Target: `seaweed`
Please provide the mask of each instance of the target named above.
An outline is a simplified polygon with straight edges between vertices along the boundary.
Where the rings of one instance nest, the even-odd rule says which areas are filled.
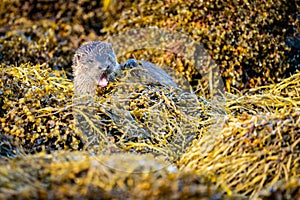
[[[137,1],[122,15],[118,21],[103,29],[109,34],[117,33],[119,34],[127,30],[153,26],[168,30],[179,31],[189,35],[196,41],[203,44],[209,54],[216,62],[220,68],[221,73],[228,92],[235,93],[237,89],[246,93],[248,89],[280,81],[284,78],[289,77],[291,73],[297,72],[293,59],[300,55],[295,52],[290,54],[291,48],[286,45],[285,41],[290,38],[294,38],[299,32],[299,1],[271,1],[267,0],[257,1],[223,1],[168,1],[168,4],[161,1],[154,2]],[[200,75],[198,71],[185,65],[185,71],[192,72],[187,74],[187,78],[194,78]],[[196,89],[199,84],[191,82]],[[181,66],[177,66],[178,72]]]
[[[300,163],[299,134],[300,115],[299,104],[300,75],[296,58],[299,54],[297,43],[299,28],[299,2],[295,0],[225,1],[122,1],[106,0],[97,3],[88,0],[51,2],[47,1],[12,1],[4,0],[0,5],[0,151],[0,198],[49,199],[57,198],[86,199],[141,199],[271,199],[275,198],[290,199],[299,198]],[[104,89],[98,88],[96,97],[83,100],[74,98],[71,68],[71,59],[75,49],[85,41],[109,39],[112,35],[131,35],[137,29],[147,31],[150,25],[165,33],[181,33],[188,36],[196,45],[186,51],[183,47],[189,40],[179,40],[171,45],[163,37],[159,39],[162,49],[134,49],[130,51],[122,51],[130,48],[130,41],[122,40],[115,41],[120,52],[128,52],[119,56],[120,63],[132,57],[149,61],[161,66],[168,66],[176,70],[177,77],[185,77],[192,87],[182,90],[149,83],[144,79],[136,79],[134,68],[126,70]],[[211,88],[228,91],[219,96],[223,101],[214,100]],[[211,78],[221,75],[226,86],[217,81],[218,86],[213,86]],[[183,54],[198,50],[209,52],[204,54],[192,54],[193,60]],[[203,69],[194,68],[198,57],[202,61]],[[184,79],[178,79],[179,86]]]
[[[227,197],[222,191],[220,191],[204,177],[195,176],[192,171],[179,172],[175,166],[171,166],[161,169],[161,165],[164,165],[164,161],[155,159],[152,155],[136,155],[131,153],[119,155],[92,156],[86,152],[58,152],[49,155],[37,154],[25,157],[26,159],[18,159],[9,161],[10,165],[6,164],[1,164],[0,183],[0,198],[13,198],[20,197],[28,199],[33,198],[45,199],[52,198],[62,198],[79,199],[83,198],[92,199],[138,199],[142,198],[149,199],[162,199],[166,198],[171,199],[187,198],[196,199],[235,199]],[[114,169],[114,167],[120,168],[122,165],[122,170]],[[111,163],[107,167],[104,163]],[[147,173],[141,173],[146,170],[150,172]],[[36,164],[32,165],[33,161]]]
[[[189,150],[181,158],[179,165],[183,168],[191,168],[196,170],[200,174],[207,174],[227,191],[242,194],[248,196],[255,200],[263,189],[271,187],[281,181],[287,181],[293,178],[299,178],[300,169],[299,166],[299,144],[300,140],[299,135],[299,122],[300,118],[299,101],[299,89],[300,77],[298,73],[277,84],[270,85],[259,88],[252,89],[252,92],[259,93],[239,96],[229,95],[226,104],[229,114],[224,123],[220,132],[213,132],[209,134],[204,134],[203,137],[194,142]]]

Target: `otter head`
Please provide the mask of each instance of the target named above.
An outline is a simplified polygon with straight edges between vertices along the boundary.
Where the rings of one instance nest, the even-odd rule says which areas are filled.
[[[119,65],[117,61],[116,56],[112,48],[111,44],[104,42],[90,42],[85,44],[78,48],[74,55],[72,68],[74,77],[74,86],[75,94],[84,95],[95,95],[97,85],[101,87],[107,87],[108,82],[113,80],[115,72],[119,67]]]

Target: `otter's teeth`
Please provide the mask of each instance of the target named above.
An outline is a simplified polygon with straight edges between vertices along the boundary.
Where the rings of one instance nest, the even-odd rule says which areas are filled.
[[[106,77],[103,77],[99,79],[98,84],[99,86],[103,88],[107,86],[108,85],[108,81]]]

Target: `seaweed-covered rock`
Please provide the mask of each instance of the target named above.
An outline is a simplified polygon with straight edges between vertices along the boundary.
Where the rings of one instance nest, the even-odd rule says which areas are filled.
[[[66,78],[66,74],[61,71],[52,70],[45,65],[36,65],[24,64],[17,67],[11,67],[7,68],[2,65],[0,70],[1,76],[0,84],[1,86],[0,92],[1,94],[0,98],[2,103],[1,113],[1,125],[0,130],[1,134],[7,134],[18,138],[20,143],[32,151],[41,150],[45,144],[46,150],[61,148],[67,148],[67,143],[71,144],[73,140],[77,141],[72,135],[72,115],[68,114],[72,111],[65,106],[72,103],[72,82]]]
[[[235,96],[227,102],[227,107],[232,114],[227,117],[221,131],[208,133],[204,134],[203,137],[193,143],[187,153],[182,156],[179,165],[183,168],[188,167],[194,169],[200,174],[207,174],[227,191],[246,195],[251,198],[256,199],[262,190],[272,187],[280,181],[284,181],[300,177],[300,168],[299,164],[300,152],[300,110],[299,93],[300,75],[299,73],[277,84],[255,89],[259,94],[247,95],[239,97]],[[297,196],[297,193],[287,194],[291,195],[292,199]],[[292,192],[294,186],[290,184]],[[290,191],[287,187],[286,190]]]
[[[289,60],[285,55],[289,50],[285,43],[285,39],[296,34],[299,30],[299,22],[297,18],[297,14],[299,9],[299,2],[287,0],[283,1],[279,0],[275,1],[264,0],[247,2],[243,1],[170,1],[166,3],[162,1],[153,2],[141,1],[134,2],[127,12],[123,12],[121,18],[117,22],[103,29],[109,33],[119,33],[125,30],[151,26],[155,26],[169,30],[180,31],[191,36],[195,41],[200,42],[204,45],[209,53],[221,68],[221,72],[228,91],[235,92],[234,88],[241,90],[280,81],[283,78],[289,76],[291,71],[288,64]],[[194,73],[186,74],[193,79],[200,76],[198,71],[189,68],[192,66],[185,66],[185,71],[190,71]]]
[[[39,1],[33,0],[25,2],[17,0],[10,1],[4,0],[0,6],[0,14],[1,18],[0,23],[0,62],[9,65],[18,65],[30,62],[34,64],[39,64],[46,63],[54,69],[66,69],[68,75],[71,76],[71,60],[75,49],[83,42],[89,40],[94,40],[98,39],[97,34],[101,35],[100,31],[104,24],[117,19],[119,15],[117,10],[129,6],[126,3],[116,4],[113,10],[107,5],[103,5],[103,2],[87,1],[83,0],[77,1],[56,1],[55,3],[47,1]]]
[[[230,199],[234,199],[227,196],[214,185],[203,177],[197,176],[191,171],[178,171],[175,166],[170,166],[160,169],[164,163],[149,155],[121,154],[105,156],[98,155],[92,156],[85,152],[61,152],[46,156],[39,154],[28,156],[24,159],[12,160],[7,164],[0,164],[1,168],[0,179],[0,198],[16,198],[20,197],[29,199],[33,198],[42,199],[61,199],[65,198],[72,199],[143,199]],[[122,167],[123,170],[114,169],[114,166]],[[103,164],[110,162],[110,167]],[[147,173],[142,172],[147,169]]]
[[[30,0],[25,2],[18,0],[4,0],[0,6],[0,14],[1,18],[0,23],[1,26],[0,33],[5,33],[5,31],[10,29],[20,18],[26,18],[33,21],[46,20],[58,23],[65,23],[71,26],[78,24],[83,26],[86,36],[92,33],[100,34],[100,31],[105,25],[110,24],[118,19],[122,10],[131,5],[131,1],[125,1],[118,3],[114,1],[99,1],[83,0],[67,1],[59,0],[55,2],[34,0]]]
[[[97,40],[100,36],[105,38],[109,35],[120,34],[125,31],[144,27],[155,26],[172,31],[178,31],[190,36],[197,42],[204,44],[206,49],[219,66],[228,91],[235,92],[235,88],[246,91],[247,89],[266,84],[279,81],[283,78],[287,77],[297,69],[297,62],[293,59],[299,57],[299,52],[287,42],[291,38],[297,37],[299,30],[298,10],[299,4],[296,0],[274,1],[264,0],[253,2],[229,1],[209,1],[205,2],[199,1],[171,1],[167,3],[160,1],[154,3],[145,1],[123,2],[109,1],[97,2],[86,0],[68,2],[64,1],[59,1],[54,4],[46,1],[32,1],[24,3],[18,0],[10,1],[5,0],[0,8],[1,24],[0,34],[5,37],[1,37],[0,59],[7,64],[13,64],[30,61],[34,64],[46,62],[55,68],[67,68],[70,73],[71,52],[83,42],[89,40]],[[172,67],[183,73],[196,89],[200,83],[195,80],[204,75],[181,58],[176,57],[177,62],[172,62]]]
[[[31,21],[24,18],[22,18],[17,20],[11,28],[7,30],[4,36],[0,38],[0,62],[6,65],[20,65],[29,62],[36,64],[41,64],[45,63],[54,69],[65,69],[70,71],[71,61],[74,51],[74,46],[78,43],[74,41],[76,40],[80,41],[80,35],[83,34],[83,30],[82,26],[78,25],[71,26],[65,23],[57,23],[53,21],[43,20],[36,22]]]
[[[2,64],[0,68],[0,157],[0,198],[103,198],[107,199],[124,198],[164,198],[225,199],[232,195],[242,198],[297,198],[299,194],[299,121],[300,116],[299,103],[300,73],[275,84],[269,85],[297,72],[297,41],[299,29],[299,2],[295,0],[224,1],[158,1],[154,2],[105,0],[100,2],[86,0],[49,2],[45,1],[4,1],[0,5],[0,59]],[[72,53],[84,41],[102,39],[112,35],[129,33],[149,26],[155,26],[159,29],[188,35],[197,45],[192,48],[201,49],[201,42],[220,67],[227,91],[236,93],[247,91],[244,95],[226,94],[226,107],[228,116],[224,116],[221,106],[194,95],[158,85],[152,85],[134,81],[134,70],[128,70],[106,88],[98,90],[98,95],[87,104],[73,100],[73,85],[69,78]],[[197,70],[193,59],[185,59],[182,50],[187,40],[181,40],[173,45],[151,52],[139,48],[127,53],[122,59],[134,58],[147,60],[159,65],[170,66],[186,77],[194,88],[204,94],[209,93],[210,79],[205,83],[199,80],[210,72]],[[117,43],[121,51],[129,47],[129,41]],[[100,139],[98,143],[84,138],[89,136]],[[167,155],[167,159],[160,161],[158,154]],[[101,141],[104,146],[102,154],[98,152]],[[81,152],[70,152],[65,149],[76,150],[88,150]],[[116,170],[126,166],[127,173]],[[209,69],[217,69],[217,65],[207,65]],[[135,173],[145,171],[158,170],[153,173]],[[146,35],[142,32],[138,45]],[[136,154],[127,154],[123,152],[132,152]],[[199,54],[192,54],[196,59]]]
[[[98,97],[90,99],[87,103],[85,97],[74,100],[80,104],[74,107],[77,121],[76,126],[81,132],[84,139],[93,150],[95,145],[90,145],[91,140],[98,148],[98,145],[109,143],[108,138],[113,139],[113,143],[123,150],[134,152],[160,154],[167,155],[168,159],[176,159],[182,154],[193,139],[201,136],[202,129],[208,124],[215,123],[213,121],[219,110],[202,98],[188,92],[184,92],[178,88],[171,88],[162,84],[158,84],[151,80],[143,68],[133,68],[123,72],[116,81],[111,83],[105,88],[98,88]]]
[[[205,102],[192,110],[182,109],[191,107],[182,107],[174,92],[162,87],[157,87],[146,85],[137,85],[131,88],[134,84],[132,71],[128,70],[119,79],[104,90],[98,90],[97,104],[92,105],[96,112],[87,112],[82,115],[95,114],[97,115],[88,115],[92,124],[102,122],[102,129],[95,129],[102,138],[108,137],[106,142],[110,142],[109,148],[116,148],[116,152],[125,151],[131,151],[141,153],[163,152],[165,154],[171,151],[177,153],[171,147],[175,134],[182,138],[190,131],[192,135],[199,135],[189,148],[179,154],[178,166],[180,171],[185,168],[192,168],[199,176],[204,175],[209,180],[213,181],[229,194],[238,194],[253,198],[258,197],[261,191],[271,187],[281,181],[299,177],[300,172],[299,161],[299,93],[300,74],[299,73],[277,84],[251,90],[248,95],[227,97],[227,112],[232,114],[225,118],[225,124],[218,127],[216,123],[211,127],[211,121],[218,113]],[[77,109],[72,100],[72,84],[62,72],[53,70],[42,65],[32,66],[28,64],[17,67],[1,68],[1,100],[2,104],[1,119],[1,132],[18,138],[20,143],[32,151],[46,149],[50,151],[67,148],[78,149],[81,142],[74,125],[72,108]],[[129,125],[152,131],[148,134],[136,135],[132,134],[125,128]],[[8,138],[1,146],[6,148],[3,152],[8,152],[6,147],[14,147]],[[47,192],[39,186],[36,190]],[[132,89],[136,92],[123,93]],[[131,118],[126,117],[126,113],[130,114]],[[129,98],[133,101],[122,101]],[[156,127],[156,123],[163,125]],[[10,173],[16,173],[15,169]],[[155,122],[152,126],[150,122]]]
[[[283,199],[281,200],[295,199],[299,199],[300,197],[300,179],[296,177],[291,177],[290,179],[286,180],[279,181],[275,184],[270,187],[263,190],[260,194],[258,198],[258,199],[263,200],[276,200]]]
[[[133,151],[143,153],[157,153],[167,155],[174,159],[178,158],[194,138],[201,137],[202,129],[213,121],[218,110],[215,106],[191,93],[183,92],[177,88],[171,89],[161,85],[153,85],[136,78],[135,69],[127,70],[114,82],[104,89],[99,88],[98,95],[88,102],[82,102],[77,99],[73,99],[73,83],[68,79],[63,71],[53,70],[45,65],[35,65],[25,64],[19,66],[7,68],[2,64],[0,85],[2,86],[0,99],[2,103],[0,132],[18,138],[20,143],[29,152],[45,150],[50,151],[60,149],[81,149],[83,144],[85,149],[101,150],[110,144],[120,151]]]

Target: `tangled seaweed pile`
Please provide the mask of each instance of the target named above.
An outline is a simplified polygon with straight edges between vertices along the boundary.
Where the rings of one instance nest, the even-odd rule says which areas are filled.
[[[137,199],[204,199],[230,199],[204,178],[196,176],[190,171],[178,172],[176,167],[171,166],[161,169],[161,165],[164,165],[163,161],[159,161],[152,156],[148,155],[141,155],[123,154],[121,158],[119,155],[101,156],[92,156],[83,152],[63,152],[50,155],[37,154],[32,156],[27,156],[26,159],[10,161],[9,165],[0,163],[0,198],[8,199],[13,198],[20,197],[28,199],[66,199]],[[122,170],[115,170],[102,164],[109,161],[112,166],[122,166]],[[146,170],[149,173],[141,173]]]
[[[292,199],[300,198],[300,133],[299,129],[300,119],[300,73],[295,72],[300,64],[291,55],[298,55],[299,2],[295,0],[223,1],[140,1],[123,1],[119,3],[109,0],[98,3],[90,0],[66,1],[57,1],[54,7],[52,2],[31,0],[25,3],[18,0],[4,0],[0,5],[0,180],[0,198],[68,198],[73,199],[88,198],[119,199],[161,198],[184,199],[271,199],[275,198]],[[226,117],[220,106],[197,96],[159,85],[139,84],[130,77],[135,70],[128,70],[104,90],[97,91],[99,96],[86,103],[73,99],[73,87],[70,68],[74,50],[84,41],[101,39],[113,34],[121,34],[136,28],[143,28],[149,25],[187,35],[197,42],[201,42],[220,67],[227,91],[235,93],[239,90],[244,94],[226,94]],[[141,50],[133,53],[137,57],[172,67],[185,76],[194,88],[206,90],[201,94],[207,94],[208,85],[198,80],[207,72],[193,68],[193,64],[179,56],[182,43],[170,47],[175,54],[164,52],[148,54]],[[296,73],[292,77],[280,81],[291,73]],[[129,48],[123,42],[119,48]],[[266,86],[274,81],[279,83]],[[123,55],[125,59],[133,55],[128,55]]]
[[[268,197],[282,192],[285,199],[290,199],[291,195],[295,199],[299,198],[300,162],[300,104],[299,100],[300,84],[300,74],[298,73],[276,85],[272,85],[254,89],[258,94],[239,96],[241,97],[234,96],[228,99],[227,107],[232,115],[229,115],[222,129],[221,133],[210,134],[206,134],[191,146],[190,150],[186,154],[181,157],[180,166],[195,169],[199,175],[204,174],[208,175],[219,184],[231,191],[256,199],[263,188],[268,188],[279,182],[283,182],[286,186],[268,191]],[[295,193],[285,193],[285,190],[295,190]]]
[[[123,12],[119,20],[110,26],[103,28],[110,33],[120,33],[125,30],[151,26],[155,26],[181,32],[184,34],[189,34],[194,40],[203,44],[209,52],[212,57],[220,66],[226,87],[228,91],[233,92],[237,89],[241,91],[247,89],[276,82],[289,75],[299,68],[299,62],[288,65],[289,58],[285,55],[289,53],[289,48],[285,43],[286,40],[294,37],[300,32],[299,13],[299,1],[293,0],[266,0],[252,1],[228,0],[216,1],[212,0],[204,1],[177,0],[175,1],[158,1],[155,3],[152,1],[138,1],[133,3],[128,12]],[[198,77],[197,71],[186,67],[184,71],[190,71],[193,73],[185,74],[194,79]],[[289,56],[297,58],[297,52]]]
[[[94,125],[96,133],[103,136],[101,141],[112,143],[105,148],[115,148],[109,151],[119,153],[105,155],[93,150],[93,155],[88,151],[76,152],[64,151],[68,149],[78,150],[82,144],[81,137],[77,133],[82,130],[74,125],[74,116],[79,113],[77,109],[81,109],[82,104],[76,104],[72,100],[73,86],[64,73],[60,71],[53,70],[44,65],[24,65],[7,68],[1,67],[1,100],[2,104],[1,117],[1,138],[6,140],[0,144],[2,156],[7,157],[18,157],[13,160],[1,160],[0,183],[0,198],[13,198],[21,196],[28,198],[100,198],[124,198],[137,199],[142,197],[149,198],[163,198],[167,196],[174,199],[183,198],[229,198],[222,190],[211,184],[209,180],[196,175],[191,171],[178,171],[177,167],[166,161],[147,153],[158,154],[173,156],[174,152],[179,155],[183,153],[170,149],[181,145],[182,141],[177,140],[175,145],[170,145],[173,140],[190,132],[188,136],[200,134],[205,130],[204,125],[212,122],[208,120],[210,106],[204,101],[193,108],[190,97],[184,99],[184,94],[180,94],[181,101],[174,91],[169,91],[164,87],[144,86],[140,84],[133,87],[137,90],[130,95],[123,93],[133,85],[129,76],[134,69],[129,70],[105,91],[101,90],[103,96],[95,98],[95,102],[101,102],[101,106],[93,104],[83,115],[89,115],[88,125]],[[149,131],[149,135],[136,136],[127,131],[130,124],[132,129],[142,127]],[[128,111],[134,118],[137,124],[131,124],[119,120],[126,119],[123,108],[127,107]],[[126,97],[133,101],[126,101],[126,105],[120,105]],[[90,145],[85,149],[90,150],[96,146]],[[97,109],[96,112],[89,112],[92,108]],[[116,118],[112,117],[117,114],[123,114]],[[9,136],[16,138],[15,143]],[[113,136],[113,142],[107,140]],[[30,155],[25,152],[31,152],[36,154]],[[140,153],[124,153],[120,151]],[[188,103],[189,107],[181,106]]]
[[[183,181],[190,181],[193,176],[203,177],[210,182],[214,182],[215,186],[233,196],[257,198],[259,195],[265,198],[269,198],[278,193],[288,199],[289,195],[295,197],[299,196],[299,185],[297,181],[300,177],[299,122],[300,118],[299,101],[300,75],[299,73],[278,84],[255,89],[251,95],[228,97],[227,107],[229,114],[221,131],[209,126],[210,121],[202,121],[208,125],[198,130],[202,136],[193,141],[192,145],[188,148],[177,163],[179,170],[170,177],[185,177]],[[1,98],[2,105],[1,120],[1,133],[14,136],[31,152],[43,148],[51,152],[56,149],[78,149],[81,141],[76,132],[72,122],[73,118],[71,107],[72,83],[60,72],[38,65],[34,66],[24,65],[20,67],[2,69],[1,83],[3,87]],[[1,148],[6,147],[12,148],[11,155],[21,157],[16,160],[1,162],[3,171],[1,180],[7,180],[0,187],[1,195],[7,194],[7,197],[17,195],[49,195],[60,196],[69,195],[74,197],[75,193],[69,194],[70,189],[63,190],[56,194],[51,188],[58,184],[66,184],[65,188],[72,187],[73,179],[77,180],[77,186],[83,188],[75,191],[82,191],[81,195],[89,198],[89,190],[103,191],[106,195],[124,195],[124,191],[120,187],[131,188],[128,197],[135,197],[134,184],[127,186],[120,182],[114,182],[115,187],[105,188],[107,184],[97,179],[95,183],[88,174],[95,172],[94,161],[85,153],[74,153],[76,168],[70,160],[64,156],[58,157],[53,153],[48,156],[43,153],[32,156],[25,156],[21,147],[8,146],[14,144],[7,138],[5,144],[1,144]],[[151,146],[155,143],[136,141],[122,130],[123,124],[119,127],[117,122],[110,125],[107,120],[104,127],[114,127],[103,133],[114,136],[113,145],[117,152],[133,150],[142,153],[148,153],[146,146],[155,151],[159,149],[168,152],[166,146]],[[138,105],[126,105],[139,124],[143,124],[149,128],[149,121],[142,119],[147,115],[158,114],[143,107],[149,103],[154,94],[166,100],[157,105],[172,106],[176,110],[176,101],[165,94],[163,88],[147,89],[143,88],[139,91],[145,96],[136,95],[141,99],[133,103]],[[198,189],[192,190],[188,189],[184,195],[199,195],[203,182],[196,182]],[[159,172],[165,175],[154,176],[147,174],[147,181],[160,183],[157,177],[166,176],[169,172],[163,170]],[[29,181],[36,184],[30,189],[36,192],[29,193],[27,189],[20,186],[21,176],[25,186]],[[51,174],[66,169],[63,181],[50,178],[63,176]],[[177,182],[171,187],[164,178],[160,184],[168,185],[167,190],[157,195],[164,195],[171,188],[176,187]],[[48,164],[49,156],[57,162],[57,167],[61,170],[51,170],[54,166]],[[162,189],[144,185],[146,190],[150,189],[156,193]],[[39,168],[47,170],[44,175],[34,174]],[[109,100],[104,97],[101,101],[106,109],[109,104]],[[105,112],[101,108],[97,111],[107,118],[112,116]],[[190,169],[196,171],[186,177],[183,172]],[[121,94],[112,88],[108,88],[109,94]],[[116,163],[125,153],[111,155],[116,157]],[[173,117],[169,116],[162,123],[172,122]],[[12,164],[20,170],[8,168]],[[95,159],[106,159],[98,154]],[[131,178],[137,183],[134,175],[127,175]],[[23,179],[22,173],[28,176],[28,180]],[[284,182],[284,186],[276,187],[280,182]],[[141,109],[145,111],[146,115],[141,116]],[[11,99],[20,99],[12,104]],[[171,127],[175,130],[174,124],[163,128]],[[30,166],[33,158],[36,164]],[[113,180],[118,181],[118,173]],[[30,171],[21,170],[23,166]],[[114,104],[111,108],[120,108]],[[83,164],[78,165],[78,158]],[[41,183],[48,185],[45,189]],[[209,194],[217,194],[216,190]],[[147,162],[141,157],[141,162]],[[90,180],[90,185],[84,182]],[[67,157],[74,154],[69,152]],[[140,167],[133,164],[133,168]],[[66,164],[71,167],[65,169]],[[182,193],[175,193],[181,197]],[[41,78],[41,72],[45,78]],[[151,195],[145,191],[145,195]],[[82,156],[89,160],[84,160]],[[152,162],[157,162],[155,158]],[[76,172],[72,172],[73,167]]]
[[[92,104],[83,103],[73,98],[73,85],[62,71],[52,70],[44,65],[34,65],[27,64],[16,67],[5,68],[3,64],[0,72],[2,77],[0,81],[1,89],[1,123],[0,132],[17,137],[20,143],[28,152],[41,151],[43,147],[48,151],[60,149],[81,149],[84,142],[91,141],[91,139],[84,140],[89,134],[99,136],[97,143],[108,144],[110,138],[114,141],[112,145],[117,145],[121,150],[141,152],[162,152],[167,155],[180,155],[175,149],[185,148],[193,138],[201,136],[201,131],[207,124],[212,123],[214,108],[207,102],[191,94],[183,93],[178,89],[170,90],[163,86],[149,85],[134,81],[137,77],[131,76],[135,69],[126,71],[120,79],[105,90],[100,90],[101,95],[95,98]],[[74,115],[80,122],[74,122]]]
[[[23,145],[33,151],[41,150],[43,144],[48,149],[65,149],[64,144],[60,141],[67,141],[71,145],[76,141],[72,134],[72,126],[71,119],[73,118],[65,107],[71,103],[73,86],[72,82],[68,80],[63,72],[52,70],[44,65],[38,65],[32,66],[28,63],[20,66],[7,68],[3,64],[0,69],[1,78],[0,83],[1,87],[0,92],[0,103],[2,108],[0,113],[1,121],[1,133],[8,134],[17,137],[21,145]]]
[[[0,62],[9,65],[18,65],[30,62],[34,64],[41,64],[45,63],[54,69],[65,69],[69,77],[71,77],[71,65],[72,57],[76,48],[85,41],[95,40],[99,40],[100,30],[106,23],[110,23],[118,18],[119,14],[119,10],[124,9],[129,3],[122,3],[115,6],[113,11],[107,8],[105,12],[101,2],[90,1],[88,0],[70,1],[59,0],[54,3],[51,1],[38,1],[32,0],[25,2],[17,0],[3,0],[0,5]]]
[[[225,0],[219,1],[154,1],[123,1],[119,3],[107,0],[102,2],[97,2],[86,0],[81,0],[68,2],[60,0],[55,3],[44,1],[29,1],[25,3],[18,0],[9,1],[5,0],[0,6],[0,32],[1,36],[0,61],[9,64],[21,64],[29,61],[35,64],[41,64],[45,62],[52,68],[66,68],[69,76],[71,69],[71,60],[73,52],[83,41],[102,39],[114,34],[121,34],[125,31],[152,26],[180,32],[191,36],[194,40],[203,44],[220,67],[227,90],[231,92],[241,91],[279,81],[299,69],[299,34],[300,30],[299,15],[299,2],[295,0],[289,0],[229,1]],[[180,70],[182,66],[173,66],[190,80],[192,85],[197,89],[198,83],[192,81],[198,79],[202,74],[191,66],[185,65],[184,70]]]

